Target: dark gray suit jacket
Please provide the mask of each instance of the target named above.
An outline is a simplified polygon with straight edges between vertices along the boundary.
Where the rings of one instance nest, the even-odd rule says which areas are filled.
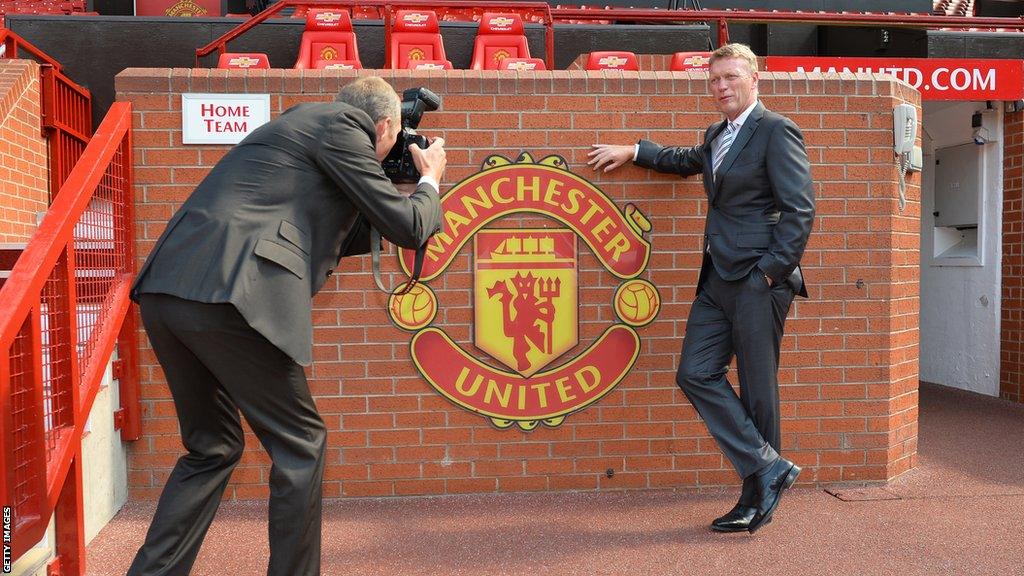
[[[408,197],[396,191],[375,157],[375,128],[368,114],[342,103],[299,104],[253,132],[223,157],[171,219],[142,268],[132,290],[133,298],[141,293],[161,293],[206,303],[232,303],[252,327],[301,365],[309,365],[312,358],[311,302],[343,255],[364,252],[369,244],[359,222],[365,219],[396,245],[418,249],[441,225],[439,195],[428,185],[421,185]]]
[[[736,280],[746,276],[756,266],[775,282],[787,281],[800,296],[808,296],[799,265],[812,227],[815,205],[809,164],[800,130],[789,119],[767,110],[759,102],[747,118],[719,168],[717,180],[712,174],[712,143],[726,126],[725,120],[713,124],[706,132],[703,143],[694,147],[664,147],[641,139],[635,164],[645,167],[686,176],[702,173],[709,204],[705,230],[705,256],[697,289],[708,272],[709,260],[724,280]]]

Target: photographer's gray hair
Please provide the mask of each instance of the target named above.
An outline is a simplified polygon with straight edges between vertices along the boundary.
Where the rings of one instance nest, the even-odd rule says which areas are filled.
[[[400,107],[399,98],[393,87],[380,77],[372,76],[358,79],[342,88],[336,97],[336,101],[343,102],[348,104],[367,113],[375,123],[385,118],[390,118],[395,126],[399,126],[400,118]]]

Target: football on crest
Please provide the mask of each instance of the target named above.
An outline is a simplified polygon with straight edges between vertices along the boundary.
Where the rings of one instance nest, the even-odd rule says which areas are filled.
[[[651,322],[656,316],[660,307],[660,297],[655,287],[645,280],[633,279],[622,284],[616,292],[614,299],[614,308],[617,316],[625,323],[632,326],[642,326]]]
[[[436,297],[428,286],[417,284],[408,292],[404,294],[398,294],[405,288],[404,283],[391,295],[388,307],[389,313],[393,321],[400,327],[407,330],[417,330],[426,326],[433,320],[437,311],[437,304]]]

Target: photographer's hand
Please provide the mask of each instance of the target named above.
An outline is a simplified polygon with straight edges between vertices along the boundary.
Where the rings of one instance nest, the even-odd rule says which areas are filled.
[[[409,146],[413,161],[421,175],[432,177],[435,181],[440,182],[447,163],[446,157],[446,153],[444,149],[444,138],[433,138],[428,148],[424,150],[413,144]]]

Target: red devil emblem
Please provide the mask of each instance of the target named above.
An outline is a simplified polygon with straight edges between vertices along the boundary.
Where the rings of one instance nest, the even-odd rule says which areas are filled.
[[[498,281],[486,291],[490,298],[497,297],[503,303],[503,332],[505,336],[513,339],[513,354],[519,371],[527,371],[532,364],[527,357],[531,345],[545,354],[552,354],[552,326],[555,315],[553,300],[561,294],[561,280],[557,278],[537,279],[531,272],[524,275],[517,273],[510,279],[515,289],[514,296],[508,285],[508,281]]]

